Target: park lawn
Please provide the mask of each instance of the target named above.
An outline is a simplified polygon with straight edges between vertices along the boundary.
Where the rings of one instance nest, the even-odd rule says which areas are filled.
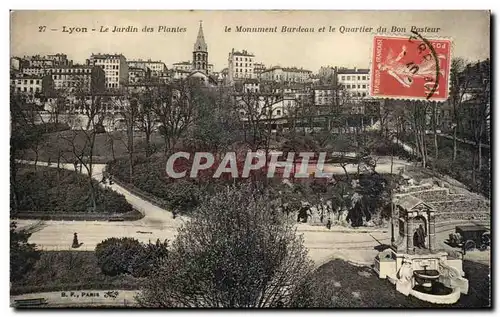
[[[59,155],[62,163],[73,163],[76,159],[73,149],[73,143],[76,149],[83,149],[88,143],[87,136],[85,131],[71,130],[56,132],[46,133],[44,139],[40,144],[38,148],[38,161],[47,161],[56,162]],[[127,137],[125,131],[117,131],[113,132],[96,134],[93,155],[93,163],[106,163],[116,158],[128,156],[127,143]],[[145,152],[145,143],[143,133],[135,132],[134,137],[134,153],[139,154]],[[159,133],[154,133],[151,137],[151,144],[154,150],[163,149],[163,140]],[[35,160],[37,154],[35,150],[31,149],[27,149],[22,154],[22,159]]]
[[[40,259],[36,263],[34,267],[20,280],[13,282],[11,286],[11,295],[30,293],[79,290],[107,290],[111,289],[122,290],[134,290],[139,288],[139,279],[129,275],[108,276],[102,273],[97,263],[97,259],[94,251],[42,251]]]
[[[464,261],[464,270],[469,281],[469,294],[461,296],[459,302],[450,306],[433,304],[421,301],[411,296],[407,297],[396,291],[395,287],[387,280],[383,280],[378,278],[372,268],[353,265],[341,260],[332,260],[317,269],[313,275],[314,294],[313,299],[313,307],[350,308],[361,307],[365,308],[388,307],[428,308],[443,307],[454,307],[480,308],[490,307],[490,281],[489,276],[490,270],[487,265],[469,261]]]

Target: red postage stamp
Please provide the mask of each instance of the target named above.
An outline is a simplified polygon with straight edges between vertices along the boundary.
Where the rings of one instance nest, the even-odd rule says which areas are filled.
[[[415,32],[408,36],[375,36],[373,42],[373,50],[371,67],[370,92],[371,97],[440,101],[447,100],[449,93],[448,88],[451,63],[451,49],[452,41],[448,39],[427,39]]]

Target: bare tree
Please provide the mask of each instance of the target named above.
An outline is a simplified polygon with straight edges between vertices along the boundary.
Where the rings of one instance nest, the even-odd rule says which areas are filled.
[[[434,142],[434,149],[435,151],[434,155],[434,159],[437,163],[439,151],[438,136],[437,132],[438,118],[438,107],[437,102],[432,102],[432,113],[431,117],[432,123]],[[435,164],[432,164],[432,168],[434,172],[435,170]]]
[[[84,167],[87,175],[92,206],[92,211],[96,211],[96,188],[92,180],[94,163],[94,157],[96,137],[99,129],[104,127],[103,124],[105,117],[105,112],[102,94],[94,90],[94,88],[90,83],[90,78],[82,76],[74,81],[71,91],[73,96],[72,115],[68,119],[73,127],[80,127],[80,129],[71,130],[67,135],[61,135],[61,139],[65,140],[70,147],[70,151],[75,159],[75,166],[79,164],[81,169]]]
[[[474,73],[475,80],[477,85],[470,93],[470,99],[466,102],[470,110],[474,142],[476,147],[477,159],[477,169],[480,173],[482,169],[482,148],[484,135],[486,128],[487,121],[490,117],[490,68],[489,61],[485,62],[479,63],[471,67],[470,71]],[[476,167],[474,165],[473,172],[473,180],[475,183],[475,171]]]
[[[50,114],[50,122],[57,124],[59,124],[61,115],[67,115],[69,108],[69,104],[71,97],[71,91],[70,87],[66,87],[60,88],[54,90],[52,95],[51,102],[47,103],[46,111]]]
[[[450,84],[451,87],[450,92],[450,102],[452,103],[453,111],[453,161],[455,161],[457,156],[457,131],[461,131],[462,127],[462,111],[463,113],[462,105],[465,100],[466,93],[469,89],[471,81],[471,77],[466,75],[466,68],[467,62],[462,58],[454,58],[451,65]]]
[[[246,92],[244,93],[235,95],[235,107],[238,111],[239,119],[243,126],[244,136],[244,141],[248,144],[252,151],[256,151],[269,145],[270,133],[270,128],[276,121],[273,112],[273,104],[277,103],[282,100],[279,94],[269,93]]]
[[[196,104],[195,96],[197,87],[187,82],[181,81],[177,84],[173,85],[168,85],[164,84],[155,86],[152,91],[153,111],[160,125],[159,129],[165,143],[164,151],[165,155],[176,146],[181,137],[185,135],[188,129],[192,124],[196,114],[195,110]]]
[[[341,115],[344,111],[345,107],[352,102],[352,97],[345,87],[345,86],[337,82],[336,78],[335,80],[329,87],[331,92],[331,96],[327,96],[328,100],[328,109],[327,116],[328,120],[327,129],[328,131],[332,131],[336,125],[334,124],[337,120],[340,123],[337,127],[340,131],[342,128],[342,123],[338,119],[342,117]],[[346,134],[348,128],[347,121],[346,122]]]
[[[422,166],[425,167],[427,166],[427,153],[426,138],[427,116],[429,104],[428,102],[412,101],[408,101],[410,108],[407,112],[407,119],[411,125],[415,140],[415,148],[417,152],[416,155],[420,157],[422,161]]]
[[[133,167],[134,165],[135,143],[134,143],[136,123],[139,114],[137,97],[125,90],[121,90],[120,93],[111,98],[111,102],[118,111],[113,116],[123,122],[126,134],[126,140],[120,139],[126,147],[129,159],[129,180],[132,181],[134,171]]]
[[[150,156],[152,151],[151,146],[151,137],[154,131],[157,117],[154,111],[155,105],[155,99],[157,95],[154,92],[154,86],[146,85],[144,90],[138,93],[137,98],[138,105],[137,110],[137,114],[136,118],[137,126],[144,134],[146,145],[146,156]]]

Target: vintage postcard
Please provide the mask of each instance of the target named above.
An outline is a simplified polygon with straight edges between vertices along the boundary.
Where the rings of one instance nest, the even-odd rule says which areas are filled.
[[[17,308],[272,308],[491,308],[491,103],[490,11],[15,11],[11,11],[10,64],[10,306]]]

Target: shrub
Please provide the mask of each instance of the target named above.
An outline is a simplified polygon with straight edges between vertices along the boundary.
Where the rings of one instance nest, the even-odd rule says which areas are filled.
[[[10,280],[15,281],[21,279],[33,267],[40,257],[40,252],[36,249],[36,245],[28,243],[28,240],[31,235],[31,233],[24,230],[17,230],[17,225],[15,222],[11,222],[10,227]]]
[[[21,279],[12,282],[11,295],[19,294],[58,291],[90,290],[131,289],[138,289],[138,280],[130,275],[108,276],[103,274],[97,264],[97,259],[94,251],[44,251],[40,253],[40,258],[31,269],[24,274]]]
[[[17,206],[18,211],[32,211],[49,212],[72,213],[84,213],[89,211],[92,206],[91,194],[87,177],[69,170],[41,167],[27,166],[22,166],[16,176],[16,195],[11,195],[11,204],[14,205],[14,200],[17,196]],[[132,207],[126,200],[124,196],[111,190],[100,187],[96,180],[92,180],[96,198],[96,213],[113,214],[123,214],[131,211]]]
[[[161,243],[158,239],[156,244],[141,244],[138,240],[131,238],[108,238],[97,245],[95,251],[98,264],[102,271],[105,275],[114,276],[122,274],[130,274],[136,277],[142,277],[146,276],[154,269],[155,265],[167,256],[167,241]]]
[[[142,249],[142,246],[138,240],[131,238],[108,238],[97,245],[95,251],[99,266],[104,274],[112,276],[132,272],[131,264],[133,261],[134,257],[141,253]]]

